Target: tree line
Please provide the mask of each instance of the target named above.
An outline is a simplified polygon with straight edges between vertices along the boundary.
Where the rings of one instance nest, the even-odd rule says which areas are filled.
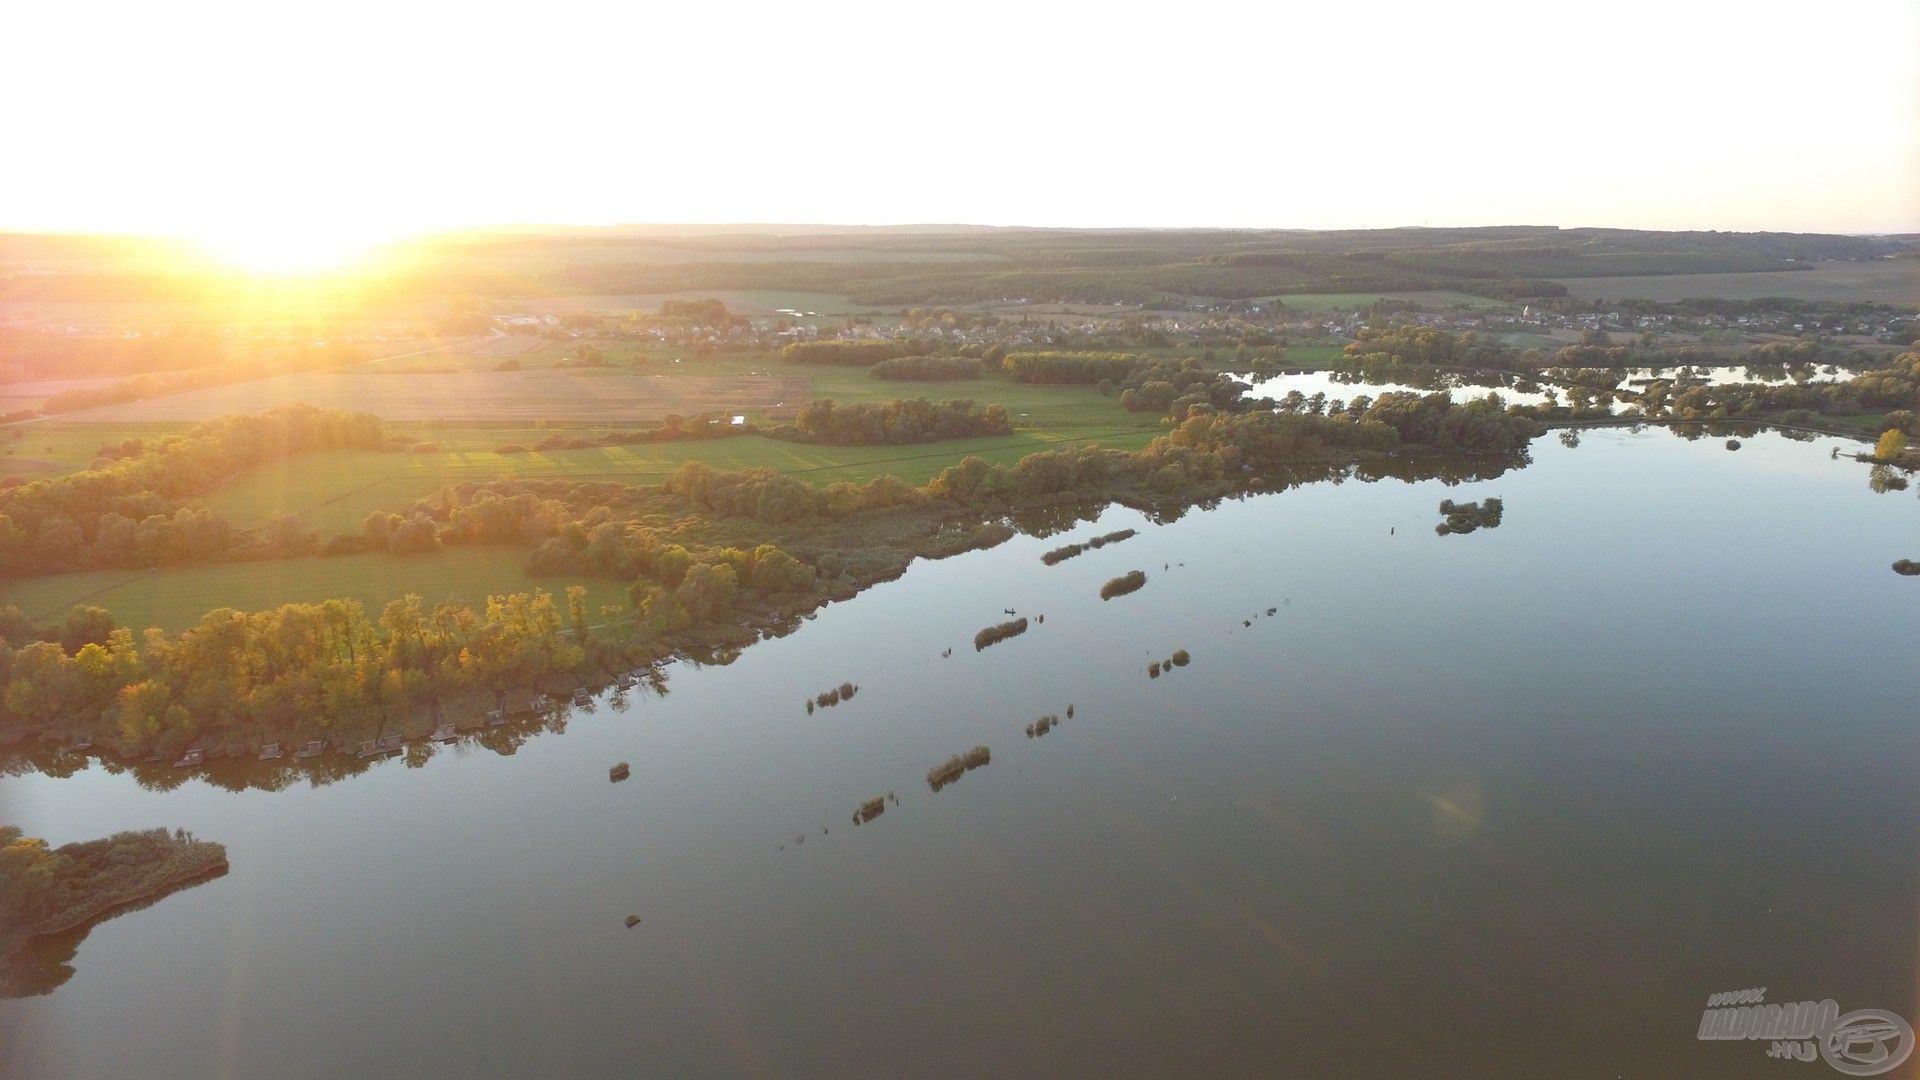
[[[183,434],[154,440],[134,439],[113,448],[82,471],[0,489],[0,576],[23,576],[102,566],[139,566],[238,557],[249,542],[266,549],[276,541],[271,535],[249,541],[223,520],[186,502],[232,477],[271,460],[319,450],[388,448],[388,438],[378,417],[292,404],[252,416],[228,416],[202,422]]]
[[[802,408],[791,428],[769,430],[766,434],[801,442],[849,446],[921,443],[951,439],[1007,435],[1013,431],[1005,406],[997,403],[982,407],[970,400],[962,399],[936,403],[919,397],[888,402],[837,402],[831,399],[815,399]]]
[[[791,342],[781,349],[781,359],[787,363],[870,367],[880,362],[927,351],[923,348],[915,349],[915,343],[907,340],[831,340]]]
[[[983,375],[984,367],[979,359],[963,356],[939,356],[919,355],[894,357],[874,364],[869,368],[869,376],[879,379],[907,381],[959,381],[976,379]]]
[[[263,742],[296,743],[312,739],[351,740],[430,721],[438,708],[464,703],[475,710],[554,675],[573,677],[624,640],[611,630],[604,641],[590,633],[583,588],[569,588],[564,609],[544,590],[489,597],[483,610],[450,601],[427,610],[416,595],[391,602],[375,619],[356,600],[338,599],[250,613],[218,608],[178,635],[151,628],[140,638],[124,627],[71,653],[57,643],[36,641],[0,648],[0,728],[12,739],[85,739],[112,747],[131,760],[155,753],[168,760],[188,748],[249,749]]]
[[[1002,360],[1002,368],[1011,379],[1017,382],[1040,384],[1072,384],[1095,385],[1105,380],[1116,381],[1126,378],[1142,358],[1132,353],[1102,352],[1024,351],[1008,353]]]

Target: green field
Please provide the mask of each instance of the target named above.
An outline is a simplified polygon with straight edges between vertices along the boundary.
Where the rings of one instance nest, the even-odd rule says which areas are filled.
[[[559,596],[570,583],[588,586],[590,611],[604,604],[628,604],[624,583],[603,579],[529,578],[522,569],[529,552],[515,545],[448,549],[430,554],[399,556],[383,553],[242,563],[209,564],[146,570],[113,570],[73,573],[0,583],[0,604],[13,604],[39,623],[55,622],[77,603],[107,608],[122,625],[176,630],[196,623],[207,611],[224,606],[250,612],[293,602],[316,602],[335,597],[355,598],[375,614],[389,601],[414,592],[430,604],[450,598],[481,604],[487,594],[542,588]]]
[[[1050,446],[1094,442],[1126,450],[1144,445],[1163,430],[1157,417],[1132,413],[1088,387],[1028,385],[994,376],[957,384],[875,381],[863,369],[788,365],[761,353],[676,361],[667,349],[622,356],[623,367],[663,377],[655,381],[669,390],[688,380],[776,375],[810,380],[810,396],[879,403],[903,397],[958,398],[1000,403],[1010,411],[1017,430],[1013,436],[901,446],[842,447],[798,444],[754,436],[715,440],[501,454],[495,448],[509,443],[532,444],[555,433],[591,437],[622,425],[399,422],[393,430],[439,448],[431,453],[333,452],[277,461],[236,479],[206,497],[205,504],[241,528],[255,527],[286,513],[324,535],[355,531],[373,510],[396,511],[450,483],[491,480],[504,474],[656,483],[689,460],[724,469],[771,468],[822,484],[892,473],[919,484],[971,453],[1002,464]],[[22,439],[3,446],[63,471],[84,467],[101,445],[135,435],[156,436],[186,429],[188,423],[92,423],[70,420],[28,426]],[[406,383],[413,376],[397,373],[380,377]]]
[[[1334,358],[1343,354],[1345,346],[1332,344],[1325,345],[1292,345],[1286,351],[1286,359],[1289,364],[1301,367],[1313,368],[1327,363]]]
[[[578,425],[519,422],[398,422],[390,428],[407,439],[433,444],[432,452],[331,451],[275,461],[224,484],[201,501],[243,530],[286,514],[323,536],[357,532],[372,511],[398,511],[452,483],[486,481],[507,476],[657,483],[688,460],[722,469],[769,468],[820,484],[894,474],[918,485],[969,454],[1003,465],[1052,446],[1095,444],[1126,450],[1143,446],[1164,431],[1161,417],[1131,412],[1089,387],[1028,385],[996,375],[954,384],[873,380],[862,368],[789,366],[764,353],[678,359],[669,348],[626,348],[615,354],[616,367],[658,376],[666,391],[681,378],[773,376],[808,379],[810,397],[881,403],[903,397],[962,398],[1005,405],[1017,426],[1012,436],[911,445],[847,447],[798,444],[759,436],[505,454],[496,451],[503,443],[531,444],[553,434],[590,437],[624,425]],[[15,604],[38,621],[55,620],[77,602],[104,606],[126,625],[180,628],[219,605],[252,610],[337,596],[356,597],[373,610],[409,590],[431,601],[452,597],[478,602],[488,593],[565,584],[526,579],[523,547],[460,548],[417,557],[381,554],[79,573],[0,583],[0,603]],[[24,426],[20,438],[0,444],[43,471],[83,469],[103,445],[135,436],[157,437],[189,428],[189,422],[145,423],[62,420]],[[589,582],[595,605],[624,600],[618,582]],[[1311,364],[1338,350],[1332,346],[1299,346],[1288,353],[1296,363]],[[460,359],[418,357],[424,367]],[[408,382],[413,376],[398,372],[381,378]]]
[[[224,487],[205,500],[208,507],[243,529],[258,526],[280,514],[290,514],[323,535],[357,531],[370,511],[397,511],[450,483],[491,480],[507,473],[525,478],[571,478],[625,482],[659,482],[686,461],[700,461],[721,469],[769,467],[820,484],[844,480],[859,482],[890,472],[919,485],[970,453],[1004,465],[1049,446],[1087,442],[1127,449],[1143,446],[1161,431],[1156,427],[1067,434],[1024,432],[1005,438],[959,440],[904,446],[837,447],[796,444],[753,435],[727,439],[500,455],[488,449],[451,450],[433,454],[353,452],[316,454],[278,461]]]
[[[0,475],[16,472],[28,477],[49,472],[65,472],[85,468],[98,454],[101,447],[136,436],[149,437],[183,430],[186,425],[177,423],[155,424],[78,424],[48,421],[0,427]]]

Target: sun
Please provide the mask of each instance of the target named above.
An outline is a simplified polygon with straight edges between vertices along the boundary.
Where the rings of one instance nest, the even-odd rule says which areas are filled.
[[[355,268],[369,261],[381,245],[393,237],[356,225],[335,222],[278,220],[270,222],[229,225],[201,232],[193,238],[199,247],[215,262],[246,273],[276,276],[303,276],[335,273]]]

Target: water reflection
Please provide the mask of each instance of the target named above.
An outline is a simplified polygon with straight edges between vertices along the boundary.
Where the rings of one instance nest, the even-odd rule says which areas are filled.
[[[979,1072],[999,1075],[1746,1076],[1750,1063],[1692,1038],[1702,994],[1760,982],[1898,1011],[1916,983],[1920,775],[1902,666],[1920,624],[1906,580],[1890,581],[1920,506],[1862,491],[1864,467],[1763,432],[1736,454],[1647,428],[1583,431],[1578,451],[1540,439],[1531,463],[1474,466],[1501,478],[1480,488],[1369,482],[1359,469],[1287,493],[1227,500],[1158,529],[1127,508],[1107,508],[1072,540],[1134,526],[1126,544],[1048,568],[1049,538],[927,563],[718,670],[675,664],[672,696],[551,730],[528,724],[514,756],[434,751],[423,770],[348,764],[358,782],[234,793],[198,783],[160,794],[104,770],[0,779],[9,814],[42,833],[99,833],[156,819],[223,836],[237,868],[225,882],[93,934],[68,985],[0,1013],[0,1071],[34,1076],[693,1075]],[[1440,499],[1481,500],[1498,490],[1517,514],[1467,543],[1428,532]],[[1048,617],[1017,643],[975,654],[962,643],[1010,604]],[[1158,562],[1154,589],[1120,617],[1093,592],[1110,575]],[[972,745],[992,746],[991,765],[916,797],[927,768]],[[864,688],[825,724],[796,714],[792,697],[847,679]],[[1356,1014],[1395,1016],[1394,1040],[1328,1040]],[[1140,665],[1191,648],[1194,668],[1150,684]],[[890,786],[908,793],[856,831],[845,820]],[[1071,699],[1074,717],[1031,742],[1015,733]],[[1748,562],[1779,568],[1762,584],[1711,569]],[[601,779],[621,759],[634,763],[628,784]]]
[[[1549,368],[1533,373],[1404,366],[1380,370],[1301,370],[1248,379],[1250,397],[1315,406],[1349,405],[1360,397],[1372,398],[1388,392],[1415,393],[1449,392],[1457,402],[1498,396],[1508,405],[1551,405],[1578,399],[1597,405],[1661,398],[1688,387],[1757,384],[1772,386],[1830,384],[1850,379],[1853,373],[1833,365],[1777,364],[1772,365],[1678,366],[1619,368]]]
[[[509,758],[537,736],[564,734],[574,716],[593,716],[601,697],[580,689],[567,694],[509,694],[502,706],[485,714],[435,727],[431,734],[344,746],[323,739],[306,741],[292,752],[196,760],[191,766],[155,760],[131,762],[119,760],[97,746],[13,746],[0,761],[0,776],[39,772],[54,777],[72,776],[97,760],[110,775],[129,774],[143,789],[170,792],[196,779],[225,790],[285,790],[301,786],[320,787],[365,775],[392,760],[409,769],[426,769],[440,754],[485,752]],[[1154,525],[1178,522],[1188,513],[1276,492],[1320,484],[1439,481],[1449,487],[1496,478],[1530,463],[1525,451],[1512,454],[1396,454],[1351,464],[1317,464],[1278,469],[1270,476],[1257,477],[1250,490],[1185,506],[1165,506],[1139,511]],[[604,703],[616,714],[629,710],[633,695],[663,697],[669,693],[671,669],[678,664],[692,669],[733,664],[741,655],[741,646],[724,646],[702,654],[684,653],[655,666],[609,680]],[[1051,536],[1097,519],[1110,508],[1104,502],[1046,507],[1012,514],[1007,520],[1028,536]],[[1024,616],[982,630],[975,638],[975,651],[1020,634],[1046,618],[1040,614],[1031,620]],[[859,686],[849,680],[804,702],[808,714],[853,698]],[[1092,551],[1138,534],[1130,528],[1091,538],[1079,547]],[[783,637],[797,629],[798,621],[764,636]]]
[[[76,974],[73,962],[81,944],[97,926],[112,919],[146,909],[177,893],[226,876],[230,869],[223,864],[199,876],[175,882],[150,894],[108,910],[77,926],[61,932],[32,938],[13,954],[0,958],[0,998],[23,998],[49,994],[69,981]]]

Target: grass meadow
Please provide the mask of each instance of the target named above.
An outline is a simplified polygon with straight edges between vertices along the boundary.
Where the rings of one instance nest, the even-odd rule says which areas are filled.
[[[388,602],[413,592],[430,604],[450,598],[481,604],[487,595],[540,588],[560,596],[569,583],[588,587],[590,611],[608,603],[627,605],[625,584],[606,579],[530,578],[523,570],[528,551],[516,546],[456,547],[428,554],[402,556],[380,553],[256,562],[206,564],[138,570],[101,570],[0,582],[0,604],[15,605],[38,623],[55,622],[80,603],[106,608],[121,625],[177,630],[195,624],[207,611],[223,606],[245,611],[262,610],[293,602],[317,602],[336,597],[355,598],[375,614]]]

